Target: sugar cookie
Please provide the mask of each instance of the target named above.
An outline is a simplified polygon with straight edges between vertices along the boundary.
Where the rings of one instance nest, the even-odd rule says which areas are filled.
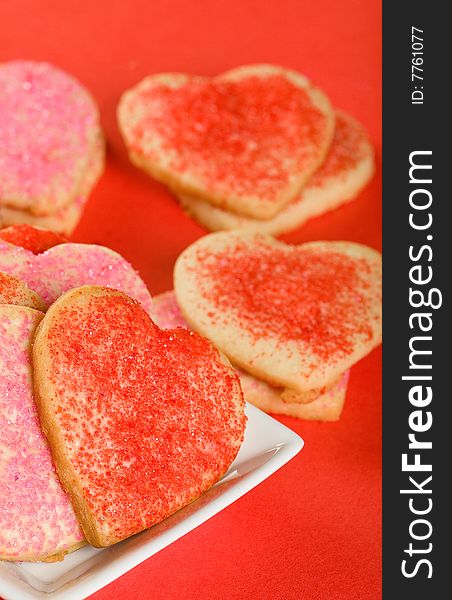
[[[100,131],[98,109],[90,94],[76,79],[54,66],[43,62],[18,60],[0,64],[0,204],[17,210],[25,210],[37,216],[53,214],[79,196],[85,185],[85,179],[89,173],[89,162],[102,136]]]
[[[279,415],[283,415],[301,419],[327,422],[336,421],[340,418],[344,405],[346,397],[348,380],[350,371],[347,371],[340,379],[338,383],[329,390],[321,395],[313,401],[306,404],[284,402],[279,394],[277,388],[273,388],[267,384],[249,375],[240,378],[245,400],[266,412]]]
[[[360,123],[342,111],[336,111],[336,126],[332,144],[325,161],[309,180],[298,195],[274,217],[264,220],[255,219],[220,208],[200,199],[185,195],[178,195],[181,204],[188,214],[209,230],[214,231],[240,229],[278,235],[294,230],[312,218],[334,209],[354,199],[369,181],[374,173],[374,153],[366,132]]]
[[[124,258],[115,252],[102,246],[70,243],[57,245],[42,253],[35,255],[31,252],[22,248],[12,245],[0,239],[0,270],[16,277],[25,282],[42,297],[47,306],[53,302],[64,292],[72,288],[90,284],[104,285],[126,292],[139,301],[147,311],[151,312],[152,302],[151,297],[144,283],[138,274]]]
[[[60,560],[66,553],[81,547],[84,539],[71,505],[59,482],[46,440],[42,432],[33,395],[31,356],[31,343],[34,332],[44,314],[25,307],[0,305],[0,526],[0,559],[12,561],[27,561]]]
[[[311,175],[324,160],[333,136],[335,115],[328,99],[302,75],[279,66],[260,64],[239,67],[211,79],[177,73],[151,75],[122,96],[118,109],[118,122],[132,161],[154,177],[182,193],[190,194],[226,209],[257,218],[271,218],[294,198]]]
[[[104,168],[105,155],[103,140],[97,146],[92,157],[90,159],[87,172],[85,175],[82,189],[79,190],[79,195],[68,204],[55,210],[52,214],[40,215],[36,215],[28,211],[0,205],[0,226],[6,227],[16,225],[27,224],[35,227],[47,229],[66,235],[71,235],[81,218],[90,193],[97,182]]]
[[[0,272],[0,305],[5,304],[23,306],[35,309],[41,311],[45,311],[45,303],[41,298],[22,281],[5,273]]]
[[[193,329],[206,336],[236,364],[260,379],[278,387],[287,387],[299,393],[328,385],[379,344],[381,339],[381,255],[370,248],[349,242],[313,242],[299,246],[288,246],[267,235],[236,231],[215,233],[202,238],[186,249],[177,260],[174,273],[174,287],[178,303],[185,318]]]
[[[24,224],[18,224],[9,226],[0,230],[0,239],[12,244],[23,248],[35,254],[41,253],[56,245],[68,242],[67,238],[50,230],[40,228]]]
[[[245,425],[244,404],[238,377],[227,361],[205,338],[183,329],[165,331],[158,328],[138,303],[122,293],[97,286],[85,286],[66,293],[51,306],[37,332],[33,349],[36,396],[43,428],[48,438],[60,478],[72,501],[88,541],[95,546],[107,546],[156,524],[203,493],[223,475],[235,457],[243,440]]]
[[[274,387],[263,381],[258,379],[241,369],[237,369],[240,379],[245,400],[266,411],[278,414],[284,414],[310,420],[321,420],[326,421],[337,420],[340,416],[345,399],[348,376],[348,372],[340,377],[328,390],[313,390],[302,395],[287,389]],[[153,297],[153,317],[158,325],[165,329],[172,329],[178,327],[188,328],[188,324],[184,318],[177,303],[176,296],[172,290]],[[286,408],[285,404],[292,404]]]

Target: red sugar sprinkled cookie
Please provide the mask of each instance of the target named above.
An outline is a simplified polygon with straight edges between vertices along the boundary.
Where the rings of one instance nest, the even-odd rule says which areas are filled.
[[[332,140],[334,125],[334,114],[328,99],[303,76],[295,72],[272,65],[252,65],[235,69],[211,79],[180,74],[151,75],[123,95],[118,110],[118,121],[133,162],[158,179],[183,193],[188,193],[229,210],[259,218],[270,218],[295,196],[309,177],[323,161]]]
[[[48,438],[60,478],[72,501],[88,541],[97,546],[107,546],[153,525],[193,500],[212,485],[224,474],[235,457],[242,442],[245,428],[244,404],[238,377],[222,355],[205,339],[185,329],[161,331],[138,303],[121,293],[95,285],[69,291],[51,306],[37,332],[33,351],[37,400],[43,428]]]
[[[60,485],[45,437],[42,432],[33,395],[31,352],[32,339],[36,328],[44,315],[37,311],[19,306],[0,305],[0,559],[12,561],[30,561],[59,560],[68,552],[76,549],[84,543],[84,538],[68,498]]]
[[[309,219],[320,215],[354,199],[369,181],[374,173],[374,152],[366,132],[360,123],[342,111],[336,111],[336,125],[332,144],[325,160],[296,197],[276,215],[268,220],[256,219],[225,210],[200,199],[185,195],[179,195],[182,207],[202,225],[212,231],[239,229],[277,235],[296,229]]]
[[[271,384],[292,389],[300,393],[330,384],[378,344],[381,338],[381,257],[376,251],[361,245],[348,242],[314,242],[295,247],[286,245],[269,236],[242,232],[223,232],[205,236],[184,251],[177,261],[174,274],[175,292],[184,317],[194,329],[207,337],[229,357],[232,362]]]
[[[97,106],[89,93],[77,80],[49,63],[19,60],[0,64],[0,204],[15,209],[28,211],[36,215],[52,214],[76,198],[84,188],[85,178],[90,176],[89,167],[91,157],[99,146],[101,135]]]

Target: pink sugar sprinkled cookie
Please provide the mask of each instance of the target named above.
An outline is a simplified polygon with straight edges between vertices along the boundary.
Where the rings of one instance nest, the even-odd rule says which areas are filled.
[[[0,559],[12,561],[36,561],[61,559],[64,554],[81,546],[85,541],[68,498],[61,486],[44,436],[41,429],[33,394],[31,358],[31,342],[35,331],[44,314],[28,308],[2,305],[0,311]]]
[[[48,229],[62,234],[66,236],[71,235],[81,218],[83,214],[88,198],[81,195],[67,205],[59,209],[54,213],[50,215],[38,216],[34,215],[27,211],[19,210],[8,207],[0,207],[0,225],[6,227],[26,224],[38,228]]]
[[[69,243],[57,245],[42,253],[36,255],[26,249],[18,247],[0,239],[0,270],[16,277],[27,283],[29,287],[39,294],[48,306],[62,294],[70,289],[90,284],[102,285],[123,291],[139,301],[147,312],[152,312],[152,299],[147,287],[132,266],[121,256],[112,250],[98,245],[78,244]]]
[[[187,322],[183,316],[177,301],[174,291],[170,290],[153,297],[153,309],[152,314],[157,324],[164,329],[173,329],[178,327],[189,328]]]
[[[97,106],[89,93],[76,79],[54,66],[43,62],[18,60],[0,64],[0,204],[40,215],[52,214],[78,196],[89,168],[90,157],[99,143],[101,136]]]
[[[91,154],[87,170],[85,173],[82,186],[78,191],[78,195],[67,204],[46,215],[38,215],[34,214],[28,210],[14,208],[10,206],[0,205],[0,226],[4,227],[29,225],[33,227],[50,230],[56,234],[71,235],[81,218],[91,191],[96,184],[104,169],[105,157],[105,148],[103,140],[99,140],[94,150]]]

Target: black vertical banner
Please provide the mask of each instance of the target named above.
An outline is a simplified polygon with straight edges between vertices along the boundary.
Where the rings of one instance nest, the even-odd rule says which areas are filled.
[[[449,580],[452,574],[451,547],[452,499],[449,491],[452,481],[452,423],[450,419],[450,406],[452,402],[452,361],[450,308],[452,268],[452,189],[448,183],[452,169],[452,104],[450,98],[451,25],[446,13],[448,3],[417,1],[398,3],[385,0],[383,10],[383,209],[384,298],[383,431],[383,598],[389,600],[402,598],[431,600],[452,596]]]

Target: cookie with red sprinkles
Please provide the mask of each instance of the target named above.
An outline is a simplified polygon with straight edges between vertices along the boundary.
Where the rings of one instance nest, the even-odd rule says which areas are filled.
[[[123,94],[118,109],[119,125],[132,161],[151,175],[179,192],[195,196],[215,205],[237,213],[263,219],[272,217],[295,197],[311,175],[323,162],[332,140],[334,128],[334,113],[327,97],[301,74],[278,66],[260,64],[239,67],[213,78],[208,78],[177,73],[151,75]]]
[[[331,421],[339,420],[345,400],[349,375],[349,370],[345,373],[327,390],[313,390],[301,396],[291,390],[275,387],[257,378],[241,369],[237,369],[243,391],[244,399],[262,410],[275,414],[282,414],[306,420]],[[157,324],[164,329],[172,329],[176,327],[189,327],[181,312],[175,295],[172,290],[153,297],[153,316]]]
[[[344,112],[337,110],[334,137],[328,154],[324,162],[308,181],[299,194],[275,216],[265,220],[252,218],[226,210],[195,197],[183,195],[178,198],[186,212],[208,230],[214,231],[240,229],[278,235],[294,230],[312,218],[334,209],[354,199],[371,179],[374,172],[374,152],[366,131],[361,124]]]
[[[53,214],[79,196],[85,185],[85,179],[90,176],[90,160],[101,142],[102,137],[97,106],[90,94],[75,78],[49,63],[21,60],[0,64],[0,204],[17,210],[23,210],[38,216]]]
[[[41,311],[45,311],[45,304],[43,300],[21,280],[0,271],[0,305],[5,304],[29,307]]]
[[[215,233],[202,238],[185,250],[177,260],[174,273],[174,286],[178,303],[186,320],[192,328],[210,339],[233,363],[272,385],[289,388],[299,393],[329,385],[381,342],[381,255],[374,250],[356,243],[322,241],[293,246],[282,243],[267,235],[236,231]]]
[[[11,561],[46,561],[61,560],[67,552],[73,551],[84,544],[84,538],[71,504],[59,481],[46,440],[42,431],[33,393],[33,383],[31,349],[34,332],[44,315],[38,311],[20,306],[0,305],[0,548],[0,559]]]
[[[66,293],[50,307],[36,334],[33,350],[36,395],[43,428],[47,436],[60,478],[71,499],[87,539],[94,546],[108,546],[152,526],[195,499],[222,477],[234,459],[243,440],[246,420],[242,393],[238,377],[227,361],[207,339],[185,329],[161,330],[137,302],[120,292],[97,286],[86,286]]]

